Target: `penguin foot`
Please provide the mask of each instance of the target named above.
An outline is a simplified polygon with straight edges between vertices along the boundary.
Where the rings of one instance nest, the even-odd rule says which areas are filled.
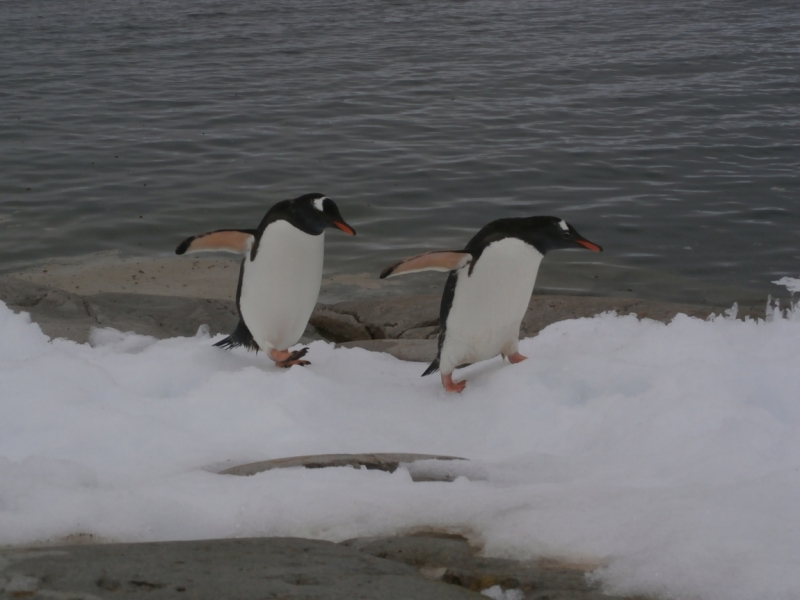
[[[287,350],[281,351],[273,349],[269,353],[270,358],[275,362],[276,366],[283,368],[288,368],[295,365],[302,366],[311,365],[310,361],[300,360],[308,353],[309,347],[305,347],[293,352]]]
[[[463,380],[455,384],[452,379],[452,374],[446,374],[442,373],[441,376],[442,383],[444,387],[447,392],[452,392],[459,393],[464,390],[467,382]]]
[[[306,360],[293,360],[295,361],[290,361],[276,362],[276,366],[280,368],[289,368],[296,365],[299,366],[307,366],[311,364],[311,362]]]
[[[523,355],[518,352],[515,352],[515,353],[507,357],[510,363],[514,364],[527,360],[528,357],[527,357]]]

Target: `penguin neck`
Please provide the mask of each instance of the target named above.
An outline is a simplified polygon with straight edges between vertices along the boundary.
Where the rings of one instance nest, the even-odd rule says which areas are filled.
[[[268,242],[272,250],[285,254],[287,259],[291,258],[288,244],[319,248],[320,256],[324,255],[324,229],[318,233],[309,233],[286,219],[280,218],[267,223],[259,230],[259,234],[254,242],[250,252],[250,261],[253,262]]]
[[[535,282],[541,262],[544,256],[536,247],[523,240],[516,237],[506,237],[484,246],[479,257],[474,258],[470,266],[469,272],[470,276],[478,264],[481,271],[497,271],[499,277],[515,278],[514,273],[518,273],[521,279],[530,280],[530,286]],[[500,271],[508,274],[501,276]]]

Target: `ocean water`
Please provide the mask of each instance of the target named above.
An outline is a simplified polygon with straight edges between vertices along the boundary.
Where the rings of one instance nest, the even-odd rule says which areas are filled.
[[[576,276],[562,288],[583,293],[664,294],[702,300],[711,287],[747,288],[761,295],[776,291],[769,281],[800,272],[800,4],[790,0],[769,2],[577,1],[276,1],[120,0],[105,2],[31,0],[0,5],[0,271],[19,270],[42,260],[112,250],[139,256],[169,254],[184,236],[221,227],[254,227],[270,204],[315,190],[333,197],[359,236],[328,235],[326,273],[372,273],[408,254],[439,248],[461,248],[479,227],[494,218],[546,214],[561,216],[606,250],[603,254],[565,253],[551,264]]]

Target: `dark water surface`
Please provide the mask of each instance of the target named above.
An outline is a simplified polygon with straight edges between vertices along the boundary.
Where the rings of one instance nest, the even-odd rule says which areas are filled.
[[[604,254],[566,253],[552,264],[585,263],[576,273],[615,273],[614,283],[584,282],[585,292],[613,293],[628,272],[647,296],[646,273],[662,274],[679,287],[735,286],[774,292],[773,278],[800,275],[800,9],[798,1],[717,2],[544,0],[455,2],[118,0],[105,2],[27,0],[0,4],[0,270],[18,269],[42,259],[116,249],[136,256],[169,252],[185,235],[222,227],[254,227],[272,202],[315,190],[330,195],[359,234],[355,239],[329,232],[326,273],[375,272],[403,255],[434,248],[460,248],[481,225],[498,217],[553,213],[607,249]]]

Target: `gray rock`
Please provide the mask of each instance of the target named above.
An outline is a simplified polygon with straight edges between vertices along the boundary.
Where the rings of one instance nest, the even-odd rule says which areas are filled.
[[[334,341],[364,340],[368,340],[372,337],[366,327],[353,316],[349,314],[339,313],[319,306],[312,314],[309,322],[328,339]]]
[[[364,340],[344,343],[339,346],[350,348],[360,348],[375,352],[385,352],[401,360],[416,362],[430,362],[436,357],[438,350],[438,341],[435,339],[377,339],[375,340]]]
[[[393,298],[353,300],[318,308],[330,319],[339,319],[344,323],[357,323],[363,326],[372,339],[436,339],[439,328],[438,312],[440,296],[398,296]],[[680,313],[704,319],[711,314],[721,314],[730,308],[656,301],[633,298],[533,295],[521,325],[521,337],[531,337],[549,325],[562,320],[589,317],[612,310],[622,315],[635,313],[640,318],[648,318],[667,323]],[[739,309],[738,317],[765,318],[764,306],[744,306]],[[394,352],[394,348],[399,349],[403,346],[388,345],[380,351]],[[359,329],[358,338],[352,336],[351,340],[370,339],[363,337],[364,332]]]
[[[238,320],[234,301],[185,297],[124,293],[101,293],[83,296],[8,276],[0,279],[0,298],[16,311],[26,310],[47,335],[87,342],[91,327],[109,327],[160,338],[195,335],[200,325],[208,325],[211,334],[232,332]],[[354,300],[327,305],[317,304],[301,343],[324,338],[343,345],[392,354],[402,360],[429,362],[435,358],[437,349],[439,296],[400,296]],[[533,295],[521,325],[521,337],[534,336],[545,327],[561,320],[592,316],[611,310],[667,322],[679,313],[704,318],[713,313],[720,314],[728,308],[613,297],[552,296]],[[739,317],[765,318],[764,306],[740,306]]]
[[[262,461],[231,467],[219,472],[219,474],[226,475],[249,476],[269,470],[280,468],[303,467],[311,469],[348,466],[356,468],[364,467],[369,470],[378,470],[393,472],[401,465],[412,463],[422,460],[462,461],[467,460],[459,457],[406,453],[370,453],[368,454],[338,454],[316,455],[292,457]],[[412,479],[422,481],[453,480],[449,477],[431,477],[427,473],[418,479],[412,475]]]
[[[16,312],[24,311],[31,314],[31,319],[39,325],[45,334],[51,337],[62,337],[86,343],[91,326],[97,326],[97,322],[91,314],[83,298],[79,295],[10,277],[5,277],[0,280],[0,299]]]
[[[345,347],[358,347],[373,351],[388,353],[402,360],[430,363],[436,356],[439,327],[438,320],[433,314],[438,311],[439,296],[434,296],[400,297],[384,299],[379,303],[374,299],[356,300],[325,306],[325,313],[333,318],[349,319],[363,325],[373,338],[341,343]],[[699,318],[705,318],[712,314],[721,314],[730,308],[614,297],[556,296],[533,295],[520,327],[520,337],[532,337],[547,326],[563,320],[594,316],[609,311],[616,311],[619,315],[635,314],[640,318],[648,318],[667,323],[680,313]],[[739,308],[738,317],[765,318],[764,306],[745,306]]]
[[[94,327],[110,327],[125,332],[129,331],[161,339],[178,336],[194,336],[201,325],[207,325],[211,335],[232,332],[238,322],[238,314],[233,301],[171,296],[124,293],[105,293],[83,296],[12,277],[2,277],[0,281],[0,299],[17,312],[24,311],[30,313],[32,320],[40,326],[45,334],[52,338],[64,338],[83,343],[88,342],[90,330]],[[300,342],[305,343],[322,338],[313,326],[309,326]]]
[[[400,335],[398,339],[437,339],[440,327],[437,324],[436,326],[420,327],[407,330]]]
[[[0,299],[8,305],[30,308],[43,304],[42,308],[47,308],[57,314],[89,316],[83,308],[83,301],[79,295],[43,285],[29,282],[13,277],[1,277],[0,282]]]
[[[323,307],[328,311],[352,317],[366,328],[371,339],[397,339],[405,332],[411,329],[438,325],[440,296],[391,296],[378,299],[370,298],[341,302]]]
[[[498,585],[504,590],[514,589],[523,593],[526,600],[547,598],[569,600],[612,600],[616,597],[603,594],[585,575],[601,564],[578,564],[552,560],[524,561],[483,557],[479,555],[479,548],[471,546],[465,537],[434,532],[423,532],[417,535],[398,537],[359,538],[342,542],[346,546],[385,559],[401,562],[415,567],[430,578],[439,580],[478,592]]]
[[[179,297],[175,296],[156,296],[140,294],[103,293],[85,297],[90,314],[95,318],[99,327],[111,327],[124,331],[131,331],[161,339],[170,337],[195,335],[201,325],[207,325],[212,335],[232,332],[239,320],[238,314],[234,303],[229,301]]]
[[[349,547],[328,542],[293,538],[256,538],[244,539],[132,544],[112,544],[0,550],[0,598],[40,598],[89,599],[122,597],[134,599],[187,598],[202,600],[302,599],[351,600],[356,598],[380,600],[477,600],[483,597],[464,588],[426,579],[416,568],[396,561],[385,560]]]
[[[431,531],[398,537],[358,538],[339,543],[293,538],[256,538],[149,543],[84,545],[0,549],[0,598],[44,597],[88,600],[98,598],[180,598],[241,600],[255,598],[341,600],[359,598],[367,600],[461,600],[485,598],[477,593],[495,586],[520,592],[526,600],[612,600],[587,579],[586,574],[603,565],[599,563],[572,563],[549,559],[522,561],[482,557],[478,548],[459,535]]]

